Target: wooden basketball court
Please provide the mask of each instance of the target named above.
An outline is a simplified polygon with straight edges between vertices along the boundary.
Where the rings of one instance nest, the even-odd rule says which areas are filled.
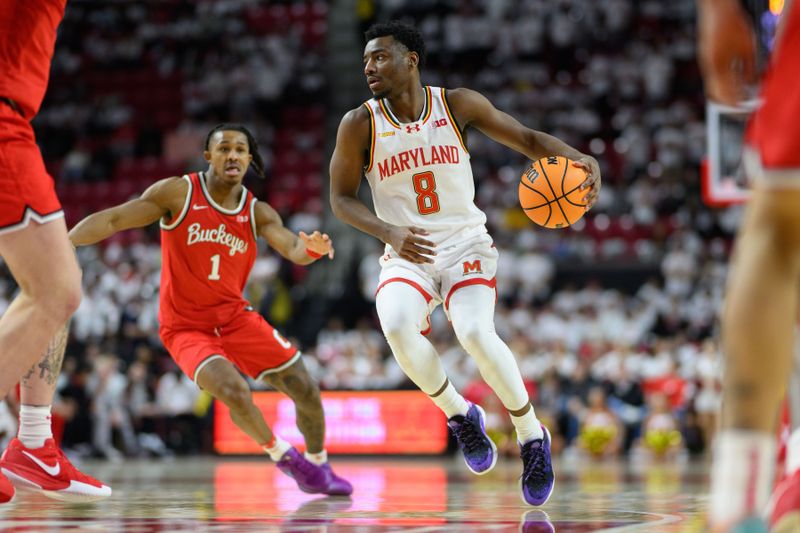
[[[351,498],[311,496],[298,491],[293,481],[278,471],[269,460],[250,457],[243,459],[200,458],[169,460],[136,460],[119,463],[83,463],[80,467],[111,484],[115,492],[109,500],[93,504],[63,504],[35,494],[19,492],[11,503],[0,507],[0,531],[162,532],[167,531],[353,532],[371,531],[548,532],[676,532],[700,530],[706,500],[707,468],[704,464],[659,464],[637,467],[628,462],[599,464],[558,461],[555,494],[541,511],[523,504],[517,487],[520,465],[514,458],[501,458],[495,470],[480,478],[467,471],[460,458],[414,459],[334,459],[335,470],[353,483],[356,490]]]

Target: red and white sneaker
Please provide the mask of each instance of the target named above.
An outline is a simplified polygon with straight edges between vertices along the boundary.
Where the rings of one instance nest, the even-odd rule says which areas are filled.
[[[14,438],[0,458],[0,470],[16,487],[33,490],[54,499],[73,502],[87,502],[105,499],[111,495],[112,489],[101,482],[81,472],[66,458],[61,449],[57,447],[53,439],[47,439],[43,447],[34,449],[26,448],[19,439]]]
[[[4,476],[0,474],[0,503],[5,503],[11,500],[15,494],[15,490],[13,484]]]

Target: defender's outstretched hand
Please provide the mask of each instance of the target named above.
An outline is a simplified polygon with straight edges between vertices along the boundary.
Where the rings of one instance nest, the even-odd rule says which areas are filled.
[[[322,234],[318,231],[314,231],[310,236],[300,230],[299,236],[303,241],[307,249],[319,255],[327,255],[330,260],[334,258],[335,251],[333,247],[332,242],[328,234],[322,233]]]

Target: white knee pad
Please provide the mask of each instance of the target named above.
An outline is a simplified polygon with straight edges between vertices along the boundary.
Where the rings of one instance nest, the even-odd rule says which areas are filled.
[[[419,333],[427,327],[428,313],[428,304],[414,287],[400,282],[393,282],[382,287],[376,298],[376,307],[384,334],[396,360],[408,377],[426,394],[432,394],[438,390],[446,379],[445,371],[437,354],[431,343]]]
[[[402,344],[405,339],[412,337],[414,333],[418,334],[423,328],[419,326],[427,322],[428,312],[427,302],[422,297],[414,288],[400,282],[396,282],[388,284],[381,288],[376,298],[376,308],[380,321],[382,330],[390,344]]]

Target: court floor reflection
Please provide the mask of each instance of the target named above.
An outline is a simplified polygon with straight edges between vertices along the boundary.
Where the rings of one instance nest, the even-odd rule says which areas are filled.
[[[706,500],[703,491],[708,475],[704,464],[677,465],[673,464],[649,465],[635,468],[626,463],[598,464],[558,464],[555,494],[543,509],[533,509],[522,502],[518,489],[519,465],[514,459],[501,460],[494,471],[478,478],[467,471],[460,459],[335,459],[337,472],[351,480],[356,490],[350,498],[305,495],[266,459],[253,458],[236,460],[207,457],[168,461],[129,461],[119,464],[93,463],[83,466],[112,484],[115,493],[110,500],[93,504],[70,505],[52,501],[31,493],[19,493],[11,503],[0,507],[0,530],[5,531],[93,531],[116,532],[207,531],[328,532],[385,531],[507,531],[576,533],[594,531],[678,532],[695,530],[700,523]]]

